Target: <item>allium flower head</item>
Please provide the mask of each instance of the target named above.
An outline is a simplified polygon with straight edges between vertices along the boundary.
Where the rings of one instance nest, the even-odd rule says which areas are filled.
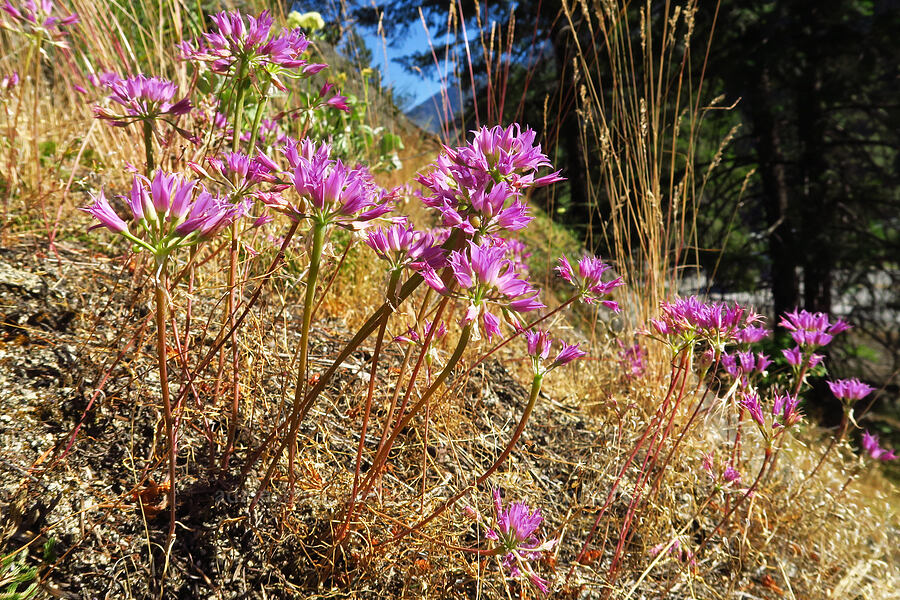
[[[444,250],[434,243],[431,233],[417,231],[410,225],[405,225],[397,223],[385,229],[381,228],[370,230],[366,238],[366,242],[375,252],[378,257],[389,262],[389,270],[393,271],[407,267],[418,270],[428,266],[433,269],[440,269],[443,265]]]
[[[644,358],[647,356],[640,344],[636,342],[631,345],[625,345],[621,340],[617,340],[620,350],[618,353],[618,364],[626,379],[630,380],[641,377],[645,371]]]
[[[722,354],[721,359],[721,364],[725,371],[735,379],[741,380],[741,385],[745,387],[749,384],[751,377],[765,375],[767,368],[773,363],[766,354],[758,353],[754,353],[750,351],[744,351],[731,354],[727,353]]]
[[[551,349],[552,339],[547,332],[539,329],[535,329],[525,332],[528,356],[532,359],[534,375],[542,376],[554,368],[565,365],[575,360],[586,356],[586,352],[582,351],[577,344],[570,345],[560,341],[562,347],[555,360],[548,367],[542,367],[542,363],[548,358]]]
[[[239,69],[245,68],[252,78],[264,77],[283,92],[287,89],[278,76],[298,77],[317,73],[328,66],[323,64],[310,63],[302,57],[309,47],[309,42],[300,28],[284,29],[276,36],[272,30],[274,21],[269,11],[264,11],[257,17],[245,16],[236,11],[217,13],[211,17],[215,25],[215,31],[203,34],[201,39],[196,41],[186,41],[179,45],[182,59],[208,64],[213,72],[229,76],[236,75]]]
[[[830,343],[835,335],[849,329],[850,325],[839,319],[831,323],[827,314],[818,312],[813,314],[805,310],[796,310],[783,316],[780,325],[789,331],[791,336],[797,344],[807,350],[824,346]]]
[[[864,450],[872,459],[885,461],[894,460],[898,457],[893,450],[880,447],[878,436],[870,434],[868,431],[864,431],[862,438],[862,445]]]
[[[876,389],[860,381],[859,379],[854,378],[827,382],[827,383],[833,395],[845,404],[851,405],[860,400]]]
[[[62,17],[54,15],[55,9],[53,0],[25,0],[17,6],[6,0],[0,8],[6,15],[8,20],[4,19],[0,24],[5,28],[17,31],[23,34],[63,48],[68,45],[64,40],[66,32],[63,28],[79,23],[79,16],[75,13]]]
[[[786,394],[776,393],[774,399],[772,411],[774,428],[780,427],[789,428],[797,424],[801,420],[802,416],[798,409],[799,401],[799,397]]]
[[[679,348],[697,341],[705,341],[720,353],[727,344],[738,342],[738,333],[754,325],[763,318],[754,312],[737,304],[731,305],[719,302],[705,303],[695,296],[680,298],[673,302],[660,302],[660,317],[650,320],[651,326],[661,336],[667,338],[672,345]]]
[[[729,465],[723,472],[722,476],[724,481],[729,484],[740,481],[741,477],[741,473]]]
[[[450,254],[447,261],[452,270],[454,279],[462,290],[461,295],[471,304],[463,319],[463,324],[475,323],[480,316],[489,339],[499,332],[499,319],[489,311],[488,304],[497,304],[505,316],[517,325],[518,321],[512,313],[523,313],[545,307],[536,298],[539,292],[525,279],[521,278],[505,255],[505,249],[486,242],[479,245],[470,242],[467,250],[455,251]],[[449,294],[450,290],[444,284],[433,269],[425,268],[422,272],[427,284],[442,294]]]
[[[177,89],[176,84],[163,78],[145,76],[141,74],[129,78],[112,80],[107,87],[111,92],[108,100],[123,107],[123,111],[117,112],[110,107],[94,106],[95,117],[110,121],[113,126],[125,126],[135,121],[154,120],[168,115],[177,116],[187,113],[191,108],[190,100],[186,97],[173,102]]]
[[[617,302],[609,300],[601,300],[601,298],[610,294],[616,288],[624,284],[622,277],[604,282],[602,278],[605,272],[612,268],[598,257],[585,255],[578,263],[577,273],[573,268],[565,255],[558,259],[557,274],[575,287],[583,302],[590,303],[597,301],[614,311],[618,313],[619,309]]]
[[[261,198],[266,204],[294,220],[309,219],[322,224],[334,224],[350,229],[363,229],[374,224],[373,220],[383,217],[393,209],[393,195],[376,185],[370,173],[363,167],[349,169],[341,161],[330,159],[330,147],[326,145],[318,146],[311,143],[305,143],[298,146],[292,143],[285,147],[285,155],[294,168],[292,182],[300,201],[292,203],[286,199],[285,194]]]
[[[496,553],[504,555],[503,564],[509,571],[511,577],[518,578],[524,574],[543,593],[547,592],[547,582],[536,574],[528,562],[539,558],[543,552],[548,551],[554,546],[555,540],[541,543],[536,534],[543,520],[539,508],[532,509],[523,502],[511,503],[504,509],[499,490],[495,489],[493,494],[494,504],[494,525],[486,533],[487,538],[498,543]]]
[[[245,204],[233,204],[198,187],[196,181],[186,180],[183,176],[158,170],[152,181],[140,175],[135,175],[129,196],[125,199],[138,226],[148,232],[147,240],[141,239],[132,234],[123,220],[116,215],[101,192],[92,206],[81,209],[97,218],[101,225],[122,235],[137,245],[151,252],[159,259],[166,256],[177,247],[191,245],[211,237],[245,213]],[[194,200],[194,192],[200,191]]]
[[[281,145],[287,143],[289,139],[287,134],[283,131],[277,119],[262,118],[257,131],[256,144],[257,148],[264,148],[271,147],[276,144]],[[244,130],[241,134],[241,141],[249,144],[252,138],[252,131],[248,130]]]
[[[537,169],[549,166],[549,160],[534,143],[535,133],[529,129],[522,131],[520,125],[514,124],[504,129],[498,126],[491,129],[483,128],[475,132],[475,137],[468,145],[454,149],[445,146],[430,170],[416,178],[429,192],[422,200],[426,205],[440,211],[444,225],[458,228],[471,236],[475,233],[492,234],[502,230],[512,231],[525,227],[532,219],[522,196],[527,189],[561,180],[557,173],[535,179]]]
[[[264,183],[275,183],[277,179],[275,173],[279,171],[278,166],[267,156],[259,151],[251,158],[241,152],[229,152],[222,154],[220,158],[209,157],[207,160],[211,173],[194,163],[190,163],[191,168],[198,173],[225,185],[232,190],[231,195],[236,198],[252,195],[256,187]]]

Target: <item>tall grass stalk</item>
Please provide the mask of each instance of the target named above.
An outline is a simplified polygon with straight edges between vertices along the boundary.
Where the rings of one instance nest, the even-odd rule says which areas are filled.
[[[635,291],[625,316],[631,326],[641,326],[654,312],[659,303],[677,290],[683,263],[693,260],[698,265],[695,216],[709,171],[702,175],[695,172],[703,117],[711,107],[702,105],[706,54],[700,62],[700,81],[693,80],[695,61],[692,49],[696,0],[652,6],[649,0],[636,4],[617,0],[567,0],[562,3],[565,18],[574,33],[588,26],[589,45],[576,35],[571,38],[576,51],[574,60],[582,139],[585,144],[585,165],[596,164],[594,148],[600,153],[598,180],[587,179],[592,214],[609,214],[609,227],[592,223],[588,231],[588,245],[596,245],[598,231],[606,245],[615,250],[615,258],[626,279],[626,288]],[[596,64],[608,66],[610,79],[598,78]]]

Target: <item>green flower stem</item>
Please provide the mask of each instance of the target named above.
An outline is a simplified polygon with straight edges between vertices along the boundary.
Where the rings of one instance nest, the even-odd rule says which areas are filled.
[[[313,226],[313,243],[310,255],[310,263],[307,276],[304,306],[301,328],[300,353],[292,412],[296,414],[303,399],[308,377],[307,372],[309,338],[315,295],[326,231],[326,223],[317,221]],[[292,499],[294,488],[294,462],[296,450],[296,443],[297,429],[292,422],[291,430],[287,439],[289,452],[289,479]]]
[[[472,323],[464,326],[457,344],[456,348],[444,368],[432,384],[424,393],[420,399],[399,420],[387,442],[380,448],[376,455],[372,465],[362,486],[361,493],[363,497],[367,494],[377,475],[386,462],[389,453],[394,443],[401,432],[409,423],[415,415],[419,413],[434,393],[441,386],[458,363],[470,339],[472,330]],[[411,380],[409,388],[413,386]]]
[[[357,495],[364,447],[370,416],[376,378],[378,362],[387,325],[393,311],[385,312],[380,325],[373,354],[363,418],[356,458],[354,473],[354,481],[343,525],[336,536],[336,540],[342,540],[349,528]],[[396,295],[402,270],[398,269],[391,273],[388,285],[387,296],[389,303],[394,306],[396,299]]]
[[[150,120],[144,120],[142,124],[143,126],[143,134],[146,165],[146,174],[149,179],[155,167],[153,149],[153,130]]]
[[[232,115],[233,124],[234,126],[232,144],[232,152],[239,152],[244,102],[245,86],[245,80],[247,73],[247,66],[243,61],[240,65],[235,77],[235,100]]]
[[[387,541],[374,544],[378,547],[398,541],[407,535],[423,527],[452,506],[467,493],[472,489],[481,485],[495,472],[499,469],[509,456],[523,433],[538,398],[542,386],[543,374],[536,374],[533,379],[529,399],[516,428],[504,449],[490,467],[481,474],[472,485],[466,487],[459,491],[443,503],[430,514],[414,525],[406,528]]]
[[[254,153],[258,136],[260,124],[262,119],[269,96],[269,90],[272,83],[268,83],[258,103],[256,112],[252,126],[251,137],[248,153],[248,156],[252,158]]]
[[[168,551],[174,541],[176,517],[176,442],[171,401],[169,392],[167,368],[166,331],[167,313],[168,305],[166,287],[166,268],[167,256],[157,257],[158,269],[155,293],[157,336],[157,348],[160,383],[162,393],[168,452],[168,473],[169,481],[168,500],[170,507],[170,520],[166,546],[168,555]]]

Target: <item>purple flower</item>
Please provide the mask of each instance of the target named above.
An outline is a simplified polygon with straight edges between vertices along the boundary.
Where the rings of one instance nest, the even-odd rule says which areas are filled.
[[[196,172],[222,183],[231,188],[233,196],[237,198],[250,195],[254,188],[263,183],[276,183],[275,172],[279,171],[278,166],[267,156],[263,153],[258,151],[252,159],[245,154],[238,152],[231,152],[225,153],[219,158],[206,158],[213,175],[211,175],[195,163],[190,163],[191,168]]]
[[[450,254],[447,261],[457,283],[463,291],[462,295],[469,301],[470,305],[463,319],[463,324],[473,323],[481,315],[485,331],[489,339],[499,332],[499,319],[487,310],[487,304],[498,304],[505,316],[517,323],[516,318],[509,312],[520,313],[527,312],[545,307],[536,298],[539,292],[526,280],[520,277],[509,260],[505,258],[505,249],[485,242],[478,246],[470,241],[468,250],[455,251]],[[422,272],[426,282],[437,291],[449,295],[450,291],[444,284],[433,269],[426,266]]]
[[[526,339],[528,355],[535,359],[545,360],[549,355],[552,341],[549,335],[546,331],[538,329],[534,329],[524,333]]]
[[[822,362],[825,356],[811,352],[807,354],[800,345],[790,349],[782,349],[782,353],[790,366],[798,368],[805,364],[809,368],[813,368]]]
[[[33,0],[24,0],[19,7],[14,6],[10,1],[6,0],[0,9],[13,19],[11,24],[3,23],[6,27],[17,30],[22,34],[39,38],[61,47],[67,47],[67,43],[62,40],[66,33],[63,28],[79,23],[79,16],[75,13],[61,17],[53,15],[55,7],[53,0],[42,0],[38,3]]]
[[[872,459],[885,461],[894,460],[898,457],[893,450],[880,447],[878,437],[877,435],[873,435],[866,431],[862,435],[862,445],[864,450]]]
[[[498,543],[494,551],[504,555],[502,562],[503,566],[508,569],[511,577],[518,578],[524,574],[544,594],[548,588],[548,582],[538,576],[527,562],[540,558],[543,552],[548,551],[554,546],[556,540],[540,543],[537,532],[543,520],[539,508],[531,509],[525,502],[512,503],[503,508],[499,489],[493,491],[494,507],[494,525],[486,533],[486,537]]]
[[[363,167],[349,169],[341,161],[330,159],[330,147],[324,144],[320,146],[305,141],[299,146],[290,142],[285,149],[285,155],[293,168],[292,184],[300,198],[299,202],[291,203],[282,194],[263,197],[263,201],[273,209],[283,213],[293,220],[310,219],[322,224],[333,224],[350,229],[361,229],[374,225],[374,220],[383,217],[393,209],[393,194],[377,186],[369,172]]]
[[[563,256],[558,259],[557,274],[575,287],[583,302],[592,303],[598,299],[601,303],[615,312],[619,311],[618,303],[610,300],[600,300],[601,297],[609,295],[613,290],[623,284],[622,276],[607,282],[602,281],[603,273],[612,268],[598,257],[592,256],[585,256],[579,261],[577,274],[573,269],[567,258]]]
[[[424,204],[439,211],[444,225],[458,228],[471,236],[476,232],[491,234],[501,230],[516,230],[525,227],[531,220],[523,195],[527,189],[561,180],[557,173],[536,179],[534,175],[537,169],[550,165],[549,160],[534,143],[535,133],[529,129],[522,131],[519,125],[515,124],[505,129],[498,127],[490,129],[483,128],[475,132],[475,137],[468,145],[454,149],[445,146],[430,171],[419,175],[417,179],[430,193],[422,198]]]
[[[772,334],[770,330],[761,326],[748,326],[738,331],[735,336],[737,342],[745,344],[750,344],[758,342]]]
[[[862,382],[858,379],[854,378],[835,381],[828,381],[827,383],[834,396],[846,404],[851,405],[876,389]]]
[[[548,358],[551,348],[552,340],[547,332],[539,329],[533,329],[525,333],[528,354],[532,360],[535,375],[542,376],[551,370],[586,356],[586,352],[582,351],[577,344],[570,345],[560,341],[562,347],[555,360],[546,368],[541,367],[542,362]]]
[[[101,193],[92,206],[82,209],[96,217],[105,226],[119,233],[137,245],[153,253],[158,258],[165,257],[177,247],[191,245],[209,238],[245,214],[247,208],[243,203],[233,204],[210,194],[199,186],[196,181],[186,180],[182,175],[158,170],[151,181],[140,175],[134,175],[131,191],[126,200],[135,222],[148,233],[146,241],[131,234],[124,222],[116,216]],[[198,197],[193,200],[194,192],[199,189]]]
[[[785,314],[780,323],[782,327],[789,331],[791,336],[798,345],[810,350],[826,345],[832,341],[833,336],[849,329],[850,325],[839,319],[831,323],[827,314],[818,312],[813,314],[805,310],[795,310],[794,312]]]
[[[175,227],[175,233],[185,238],[194,234],[200,239],[206,239],[210,238],[229,225],[242,215],[246,214],[246,206],[241,203],[234,204],[223,198],[210,194],[206,190],[202,190],[195,201],[189,205],[185,220]]]
[[[548,369],[549,370],[556,367],[565,365],[577,359],[584,357],[587,353],[578,348],[578,344],[572,345],[562,343],[563,347],[555,360]]]
[[[203,34],[200,40],[183,42],[179,47],[182,59],[207,64],[213,72],[233,77],[242,65],[255,77],[264,77],[283,92],[287,89],[278,76],[282,74],[292,77],[298,77],[315,73],[328,66],[310,63],[302,57],[309,47],[309,42],[300,28],[284,29],[277,36],[272,33],[273,19],[269,11],[264,11],[257,17],[245,16],[236,11],[217,13],[211,17],[215,25],[215,31]]]
[[[723,472],[722,476],[725,482],[729,484],[740,481],[741,477],[741,473],[729,465]]]
[[[660,302],[660,317],[650,320],[651,325],[658,334],[669,339],[670,343],[678,347],[700,340],[706,341],[719,352],[726,344],[738,342],[738,333],[754,326],[762,317],[751,310],[736,304],[730,306],[721,302],[704,303],[695,296],[680,298],[673,302]]]
[[[186,97],[173,102],[177,89],[176,84],[163,78],[139,75],[127,79],[111,78],[106,86],[111,92],[108,100],[123,107],[124,113],[113,111],[110,107],[94,106],[94,113],[97,118],[110,121],[113,126],[125,126],[135,121],[152,120],[168,115],[177,116],[187,113],[191,108],[190,100]]]
[[[340,95],[335,95],[327,100],[325,103],[326,105],[336,109],[344,111],[349,113],[351,110],[348,104],[348,98]]]
[[[646,354],[640,344],[636,342],[630,346],[626,346],[621,340],[617,340],[620,350],[618,353],[618,362],[619,366],[623,371],[626,379],[632,379],[641,377],[645,372],[644,359]]]
[[[407,267],[417,270],[422,269],[426,265],[433,269],[440,269],[443,265],[444,250],[435,244],[433,238],[430,233],[417,231],[411,226],[400,224],[395,224],[386,229],[379,228],[369,231],[365,241],[375,252],[378,257],[389,262],[392,271]]]
[[[116,233],[121,233],[128,230],[128,225],[115,212],[110,205],[101,189],[100,193],[96,196],[92,196],[94,203],[90,206],[78,208],[99,220],[99,225],[94,225],[90,229],[98,227],[105,227]]]
[[[745,391],[741,393],[741,398],[739,401],[739,405],[743,407],[762,430],[764,430],[765,424],[765,420],[762,409],[759,402],[759,397],[755,391]]]
[[[799,401],[799,397],[786,394],[775,393],[772,414],[774,418],[773,425],[774,428],[780,427],[789,428],[795,425],[801,420],[802,416],[798,409]]]
[[[486,534],[488,538],[499,541],[503,544],[504,548],[510,552],[522,548],[529,549],[540,545],[536,533],[543,520],[538,507],[532,511],[524,502],[511,503],[504,510],[499,489],[495,489],[493,493],[496,522],[496,528],[489,530]]]
[[[765,375],[767,368],[773,363],[765,354],[746,351],[733,354],[722,354],[721,359],[721,363],[724,370],[734,378],[742,381],[741,385],[745,387],[749,385],[750,377],[756,375]]]
[[[425,320],[422,336],[416,330],[416,325],[411,325],[405,333],[394,338],[394,341],[400,341],[412,344],[417,344],[423,341],[427,338],[433,326],[433,322]],[[446,335],[446,328],[443,322],[440,322],[432,337],[432,344]]]
[[[18,85],[20,79],[17,71],[13,71],[12,73],[3,77],[0,81],[0,93],[6,94],[7,93]]]

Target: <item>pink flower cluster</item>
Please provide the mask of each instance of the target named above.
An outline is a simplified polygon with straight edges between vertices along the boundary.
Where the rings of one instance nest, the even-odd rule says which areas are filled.
[[[758,393],[753,390],[745,390],[740,393],[739,404],[745,409],[767,439],[780,430],[784,431],[798,424],[803,417],[799,410],[799,396],[775,392],[773,404],[770,411],[764,411]]]
[[[850,325],[840,319],[831,324],[827,314],[821,313],[811,313],[805,310],[798,310],[783,315],[780,323],[790,334],[796,345],[792,348],[781,350],[789,364],[797,369],[813,368],[823,361],[823,356],[813,351],[830,343],[835,335],[850,329]]]
[[[454,149],[445,146],[429,172],[419,175],[416,180],[428,190],[422,202],[440,212],[444,226],[459,228],[469,236],[476,233],[491,234],[504,230],[512,231],[524,228],[531,220],[523,195],[528,188],[547,185],[562,180],[558,172],[535,178],[537,169],[550,165],[548,158],[542,153],[539,145],[534,145],[535,133],[529,129],[522,131],[518,123],[507,127],[483,128],[474,132],[474,138],[468,145]]]
[[[870,434],[868,431],[864,431],[862,438],[862,445],[864,450],[871,459],[885,461],[895,460],[897,456],[893,450],[880,447],[878,436]]]
[[[322,224],[331,224],[355,230],[367,228],[394,208],[392,194],[376,185],[370,173],[363,166],[352,169],[345,166],[341,160],[330,158],[331,148],[328,144],[317,145],[307,140],[300,143],[290,142],[283,151],[293,169],[292,182],[300,200],[292,203],[281,193],[264,195],[260,198],[269,207],[284,214],[293,220],[309,219]]]
[[[537,532],[543,520],[539,508],[531,509],[525,502],[514,502],[503,508],[499,489],[493,491],[494,509],[494,526],[486,531],[486,537],[498,543],[497,552],[504,554],[503,564],[509,571],[511,577],[518,578],[524,574],[543,594],[548,592],[548,582],[536,574],[528,562],[540,558],[542,553],[551,549],[556,541],[540,542]]]
[[[11,23],[4,20],[2,24],[5,28],[17,30],[26,34],[39,37],[60,46],[67,46],[62,39],[66,34],[63,28],[79,23],[79,16],[75,13],[64,16],[54,16],[55,6],[53,0],[41,0],[37,2],[33,0],[25,0],[17,7],[7,0],[0,8],[12,21]]]
[[[375,252],[378,257],[389,263],[389,270],[393,271],[407,267],[418,270],[428,267],[432,269],[438,269],[444,266],[444,250],[439,246],[435,244],[433,237],[430,233],[417,231],[411,226],[397,223],[385,229],[381,228],[370,231],[366,238],[366,242]]]
[[[80,209],[96,218],[100,225],[123,235],[132,241],[159,256],[164,256],[177,247],[193,244],[211,237],[247,212],[244,204],[233,204],[222,198],[211,194],[194,181],[185,180],[183,176],[158,170],[152,181],[140,175],[135,175],[129,196],[125,199],[134,221],[148,233],[149,243],[131,234],[127,224],[113,209],[102,191],[95,197],[92,205]]]
[[[617,340],[620,350],[618,353],[618,363],[627,381],[641,377],[645,371],[644,358],[646,357],[646,353],[639,343],[636,342],[630,345],[625,345],[621,340]]]
[[[782,327],[789,331],[792,338],[799,346],[810,349],[828,345],[833,339],[834,335],[850,329],[850,325],[840,319],[831,324],[826,313],[811,313],[805,310],[795,310],[794,312],[785,314],[780,323]]]
[[[313,75],[328,66],[324,64],[310,63],[302,57],[309,47],[309,42],[300,28],[284,29],[277,35],[273,35],[272,28],[274,21],[269,11],[263,11],[258,17],[244,16],[238,11],[217,13],[211,17],[217,30],[203,35],[199,41],[185,41],[179,45],[182,59],[208,64],[213,72],[230,76],[237,75],[239,70],[244,69],[254,78],[264,74],[279,90],[286,91],[286,86],[278,79],[278,74],[290,71],[304,75]]]
[[[744,351],[733,353],[723,353],[721,359],[721,364],[724,370],[735,379],[741,381],[741,386],[745,388],[750,385],[750,378],[754,376],[765,376],[768,367],[773,363],[767,355],[750,351]]]
[[[188,113],[192,107],[188,97],[172,102],[178,89],[173,82],[157,77],[147,77],[142,74],[123,79],[113,74],[107,74],[101,81],[112,92],[109,96],[110,101],[123,107],[124,113],[114,111],[109,107],[97,105],[93,107],[96,118],[110,121],[113,126],[125,126],[135,121],[151,120],[160,118],[168,115],[177,116]]]
[[[601,300],[604,296],[608,296],[616,288],[624,284],[622,276],[605,282],[602,279],[605,272],[611,269],[610,265],[606,264],[598,257],[588,255],[579,260],[577,273],[564,255],[558,259],[558,264],[555,270],[558,276],[562,278],[575,287],[582,301],[588,303],[598,301],[615,312],[619,312],[619,307],[616,302],[609,300]]]
[[[582,351],[577,344],[570,345],[560,340],[561,349],[554,361],[547,368],[541,365],[549,356],[553,340],[545,330],[535,329],[525,333],[528,354],[531,358],[535,375],[542,376],[551,370],[586,356],[586,352]]]
[[[871,393],[876,389],[864,383],[856,378],[833,381],[828,381],[827,383],[833,395],[844,403],[851,405]]]
[[[469,307],[462,320],[463,325],[475,323],[477,340],[477,319],[481,319],[488,339],[499,333],[500,319],[488,309],[489,304],[499,306],[502,313],[517,326],[519,322],[512,313],[523,313],[545,307],[537,299],[538,291],[515,271],[512,263],[506,257],[505,249],[487,241],[479,245],[470,241],[468,249],[451,252],[447,262],[451,269],[455,282],[463,291],[457,294],[469,302]],[[440,293],[447,295],[455,294],[438,276],[435,270],[425,267],[422,272],[427,284]]]
[[[17,86],[20,80],[18,72],[14,71],[10,74],[5,76],[0,80],[0,93],[5,94]]]
[[[740,472],[730,465],[726,466],[724,470],[716,469],[712,452],[703,455],[702,467],[712,481],[718,485],[723,487],[732,485],[740,481],[741,477]]]
[[[759,314],[736,303],[731,306],[721,302],[705,303],[695,296],[680,298],[673,302],[660,302],[660,317],[649,320],[654,331],[678,348],[699,341],[705,341],[719,352],[729,343],[737,343],[743,339],[751,339],[760,334],[758,324],[762,318]]]

